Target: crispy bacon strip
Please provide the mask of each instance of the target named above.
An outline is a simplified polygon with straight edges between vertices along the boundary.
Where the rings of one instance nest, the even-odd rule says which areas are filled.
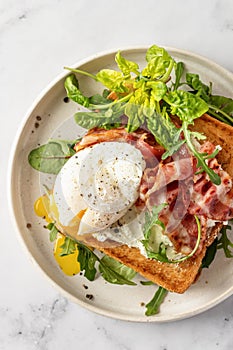
[[[87,147],[89,147],[97,143],[104,142],[111,142],[115,141],[120,142],[126,142],[133,145],[140,150],[147,164],[147,166],[152,167],[159,163],[161,157],[164,152],[164,148],[157,143],[152,135],[146,130],[140,129],[135,132],[128,134],[124,127],[120,128],[107,130],[103,129],[95,128],[91,129],[82,139],[82,140],[75,145],[74,148],[76,152]]]

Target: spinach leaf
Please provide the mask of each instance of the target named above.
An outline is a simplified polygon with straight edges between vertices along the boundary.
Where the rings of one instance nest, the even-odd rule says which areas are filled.
[[[212,95],[210,98],[210,104],[215,106],[216,107],[217,107],[226,113],[233,117],[233,99],[227,97],[215,95]]]
[[[120,115],[121,117],[122,113],[123,112],[115,111],[113,109],[109,109],[107,110],[103,110],[99,112],[77,112],[74,116],[75,122],[79,125],[84,128],[89,129],[96,127],[102,128],[117,127],[121,120]]]
[[[147,316],[151,316],[156,314],[159,312],[159,308],[160,306],[163,302],[168,292],[167,290],[160,286],[157,290],[154,296],[150,302],[146,304],[146,310],[145,315]]]
[[[50,241],[53,242],[56,240],[58,232],[59,232],[54,223],[50,223],[47,225],[47,229],[51,230],[50,231]]]
[[[215,95],[210,96],[209,105],[209,109],[210,107],[209,113],[215,117],[216,118],[228,124],[233,125],[233,99],[227,97]]]
[[[217,250],[217,246],[218,240],[217,237],[214,241],[207,249],[205,256],[202,261],[202,268],[209,268],[210,265],[213,261],[215,257]]]
[[[61,250],[60,256],[64,256],[68,255],[73,254],[76,250],[77,243],[75,241],[68,237],[65,237],[65,241],[64,242],[61,246],[62,252]]]
[[[127,103],[125,108],[124,113],[128,118],[128,121],[126,129],[128,133],[132,132],[136,130],[143,124],[144,118],[143,110],[143,106],[133,103],[129,102],[130,103]]]
[[[100,261],[99,270],[103,278],[110,283],[124,285],[122,284],[133,285],[137,285],[131,280],[135,277],[136,273],[134,270],[122,264],[116,260],[108,256],[104,256]]]
[[[208,103],[209,109],[208,113],[215,118],[219,120],[228,124],[233,125],[233,99],[224,96],[212,95],[210,87],[206,85],[202,82],[197,74],[187,73],[186,76],[186,81],[189,86],[193,89],[195,94],[199,96]]]
[[[83,106],[88,107],[90,103],[89,100],[89,98],[83,95],[79,89],[79,84],[77,79],[75,75],[74,74],[70,74],[65,80],[64,86],[66,90],[67,94],[68,97],[75,102]]]
[[[29,153],[28,158],[29,164],[35,169],[42,172],[52,174],[58,174],[63,166],[67,161],[75,152],[72,147],[73,143],[72,141],[52,140],[46,144],[34,149]]]
[[[89,99],[90,104],[93,105],[93,109],[94,107],[94,105],[106,105],[112,102],[110,101],[112,100],[110,100],[103,96],[99,94],[94,94],[96,95],[91,96]]]
[[[210,98],[210,90],[209,86],[205,85],[200,79],[198,74],[188,73],[186,73],[186,81],[188,85],[189,86],[196,92],[198,96],[199,96],[205,101],[208,103]]]
[[[229,225],[224,225],[221,230],[221,236],[218,241],[217,244],[217,249],[223,249],[226,257],[229,258],[233,258],[233,242],[231,242],[227,235],[227,230],[230,230],[231,228],[231,226]]]

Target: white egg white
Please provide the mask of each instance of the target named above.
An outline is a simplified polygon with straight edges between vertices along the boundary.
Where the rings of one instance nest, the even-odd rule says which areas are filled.
[[[123,142],[103,142],[86,148],[78,152],[68,160],[61,170],[56,179],[54,187],[54,199],[58,209],[59,215],[59,222],[64,226],[68,226],[71,222],[80,212],[85,210],[84,214],[80,217],[79,227],[77,233],[79,235],[101,231],[111,225],[124,215],[137,199],[139,194],[139,187],[142,175],[145,168],[145,162],[140,151],[133,146]]]

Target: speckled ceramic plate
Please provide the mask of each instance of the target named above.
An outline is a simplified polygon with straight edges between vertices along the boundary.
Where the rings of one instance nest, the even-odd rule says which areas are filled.
[[[43,144],[51,137],[60,137],[64,139],[75,139],[80,132],[72,117],[78,106],[71,102],[65,104],[64,99],[66,95],[63,85],[67,72],[66,71],[50,84],[36,100],[26,116],[15,142],[10,163],[10,199],[12,212],[19,236],[31,259],[43,271],[50,281],[58,287],[63,294],[80,305],[99,314],[123,320],[146,322],[161,322],[181,319],[195,315],[212,307],[228,297],[233,293],[233,259],[226,259],[220,251],[209,269],[204,269],[198,281],[183,295],[169,293],[160,309],[160,313],[152,317],[144,316],[145,309],[143,305],[151,299],[155,291],[155,286],[144,286],[140,284],[141,277],[136,278],[137,286],[121,286],[109,284],[100,277],[93,282],[89,282],[82,276],[69,277],[63,274],[53,257],[53,246],[49,241],[48,232],[43,228],[44,222],[38,219],[33,210],[34,200],[40,196],[41,184],[51,180],[48,175],[43,177],[29,166],[27,159],[28,153],[39,144]],[[176,60],[185,62],[187,70],[200,74],[203,81],[207,83],[213,81],[214,92],[232,97],[233,75],[229,72],[205,58],[186,52],[175,49],[168,48],[169,52]],[[103,68],[110,68],[115,66],[114,60],[115,52],[110,52],[94,56],[76,64],[75,67],[94,73]],[[123,55],[128,59],[143,65],[146,48],[135,48],[123,50]],[[90,79],[82,76],[80,80],[80,85],[85,93],[92,95],[97,90],[98,85]],[[90,301],[86,296],[87,291],[83,286],[84,282],[88,287],[88,294],[94,295]]]

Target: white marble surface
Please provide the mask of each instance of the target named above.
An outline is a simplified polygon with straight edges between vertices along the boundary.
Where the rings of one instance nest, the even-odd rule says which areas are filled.
[[[42,350],[61,349],[118,349],[133,350],[150,348],[162,350],[185,349],[232,349],[233,335],[233,296],[211,310],[187,320],[163,324],[139,324],[110,319],[94,314],[67,300],[59,293],[29,261],[17,239],[16,233],[10,220],[6,197],[7,164],[11,144],[20,123],[26,111],[39,92],[61,71],[64,64],[69,65],[91,54],[109,49],[137,45],[150,45],[154,43],[189,50],[208,57],[233,72],[233,0],[156,0],[137,1],[129,0],[110,1],[104,0],[93,1],[89,0],[0,0],[0,113],[1,123],[0,150],[1,174],[0,178],[1,220],[1,242],[0,265],[1,282],[0,291],[0,350],[27,350],[38,349]]]

